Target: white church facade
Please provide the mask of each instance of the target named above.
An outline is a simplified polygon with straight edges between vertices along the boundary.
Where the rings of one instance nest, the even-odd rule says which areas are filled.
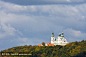
[[[53,46],[60,45],[64,45],[68,44],[67,40],[64,38],[64,34],[63,31],[61,35],[59,32],[59,36],[55,39],[54,32],[52,32],[51,39],[51,43],[46,43],[45,46]],[[40,46],[44,46],[41,44],[37,45]]]
[[[65,45],[69,43],[67,41],[64,37],[64,33],[62,31],[62,36],[59,32],[59,36],[55,39],[54,33],[52,31],[51,40],[51,44],[58,45]]]

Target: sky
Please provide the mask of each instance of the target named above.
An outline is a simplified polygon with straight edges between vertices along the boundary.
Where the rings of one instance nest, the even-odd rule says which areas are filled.
[[[50,43],[51,41],[51,35],[53,31],[56,39],[57,38],[59,33],[60,33],[64,32],[64,36],[67,41],[70,42],[86,40],[86,0],[0,0],[0,50],[2,50],[14,47],[28,45],[37,45],[43,43],[41,42]]]

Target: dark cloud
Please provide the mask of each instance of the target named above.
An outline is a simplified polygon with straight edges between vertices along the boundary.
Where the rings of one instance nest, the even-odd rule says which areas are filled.
[[[1,0],[3,1],[12,3],[20,5],[42,5],[55,4],[76,4],[79,3],[77,4],[81,3],[79,4],[84,3],[86,3],[86,0]]]

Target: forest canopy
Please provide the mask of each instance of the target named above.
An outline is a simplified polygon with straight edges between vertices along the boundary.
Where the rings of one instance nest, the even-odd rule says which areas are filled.
[[[36,46],[28,45],[30,46],[24,45],[26,46],[20,46],[11,48],[1,51],[2,52],[28,52],[34,55],[32,56],[35,57],[86,57],[86,40],[83,40],[79,42],[78,41],[72,42],[64,46],[56,45],[58,46],[44,46],[46,45],[42,46],[38,46],[34,45]],[[17,57],[22,57],[20,56],[14,56]],[[26,56],[21,56],[24,57]],[[0,55],[1,57],[1,53]],[[8,57],[7,55],[6,57]],[[44,44],[44,43],[43,42],[43,44]],[[10,56],[9,55],[9,57],[10,57]],[[11,57],[12,57],[12,56],[11,55]]]

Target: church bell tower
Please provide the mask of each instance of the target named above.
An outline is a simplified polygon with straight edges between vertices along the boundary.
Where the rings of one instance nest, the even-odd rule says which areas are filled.
[[[54,32],[52,32],[51,39],[51,44],[54,44],[55,39],[54,34]]]

